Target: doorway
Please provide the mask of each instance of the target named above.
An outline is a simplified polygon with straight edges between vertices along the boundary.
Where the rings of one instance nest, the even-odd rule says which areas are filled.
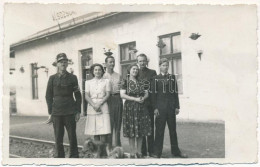
[[[91,48],[87,48],[89,49],[80,50],[81,58],[81,71],[82,77],[81,75],[82,81],[82,89],[83,105],[83,114],[86,115],[87,113],[87,104],[88,104],[86,100],[85,99],[85,82],[88,80],[92,79],[93,77],[90,73],[90,67],[93,63],[93,49]]]

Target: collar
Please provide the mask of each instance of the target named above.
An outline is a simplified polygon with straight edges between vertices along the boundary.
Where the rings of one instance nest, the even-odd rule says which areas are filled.
[[[111,76],[115,74],[114,70],[113,73],[108,73],[106,70],[105,74]]]
[[[94,77],[93,80],[94,81],[99,82],[101,82],[105,79],[102,77],[98,79]]]
[[[67,76],[68,75],[68,71],[64,71],[66,72],[63,74],[57,73],[58,77],[63,77],[63,78]]]
[[[159,73],[163,76],[165,76],[169,74],[168,72],[166,73],[161,73],[163,72]]]
[[[147,71],[149,69],[146,67],[142,68],[142,70],[139,66],[140,71]]]
[[[111,75],[112,75],[116,72],[114,71],[111,73],[109,73],[106,69],[106,72],[104,73]]]

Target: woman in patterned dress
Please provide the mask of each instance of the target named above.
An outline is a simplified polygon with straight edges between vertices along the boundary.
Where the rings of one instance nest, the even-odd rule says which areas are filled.
[[[93,64],[90,69],[91,74],[95,77],[94,78],[85,82],[85,88],[86,93],[85,97],[88,103],[87,114],[86,124],[85,129],[85,134],[88,135],[92,135],[94,136],[94,140],[99,141],[101,140],[103,143],[107,143],[108,138],[107,140],[108,134],[111,134],[109,108],[108,110],[107,100],[110,95],[111,88],[109,80],[103,78],[104,70],[101,64]]]
[[[127,70],[128,76],[120,91],[121,98],[125,99],[123,114],[123,133],[124,137],[128,137],[129,139],[130,150],[131,158],[135,157],[136,154],[137,158],[142,158],[141,150],[142,146],[142,140],[144,136],[148,136],[152,134],[151,133],[150,119],[148,111],[144,105],[144,100],[149,97],[148,96],[148,91],[143,89],[143,86],[141,82],[137,80],[137,77],[139,69],[137,65],[138,64],[134,64],[129,66]],[[137,147],[135,146],[135,142],[137,142]]]

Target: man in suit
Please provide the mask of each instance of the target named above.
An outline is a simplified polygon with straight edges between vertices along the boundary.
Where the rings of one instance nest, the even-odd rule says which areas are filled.
[[[155,122],[156,129],[155,132],[154,153],[151,157],[160,158],[162,153],[163,148],[164,134],[165,128],[166,122],[169,129],[171,148],[171,152],[174,157],[187,158],[187,155],[181,152],[178,146],[177,134],[176,129],[176,115],[179,114],[180,104],[179,106],[178,90],[177,83],[174,75],[168,73],[169,66],[169,62],[167,58],[163,58],[159,60],[160,74],[153,78],[152,91],[153,91],[152,98],[154,113],[156,117]]]
[[[139,73],[138,80],[139,80],[143,83],[144,89],[149,91],[150,93],[151,87],[152,78],[157,75],[155,70],[154,70],[147,68],[148,62],[147,56],[144,54],[139,54],[137,57],[137,63],[139,67]],[[151,121],[152,132],[151,135],[143,138],[142,147],[142,154],[143,156],[147,156],[147,150],[148,152],[150,157],[153,153],[154,135],[154,118],[153,107],[152,107],[150,95],[149,96],[145,101],[144,103],[148,110]],[[147,148],[148,145],[148,150]]]
[[[65,53],[61,53],[57,55],[56,60],[58,71],[56,74],[50,76],[47,87],[46,94],[46,100],[48,108],[49,118],[46,123],[53,123],[54,132],[55,138],[55,153],[54,158],[65,158],[65,154],[63,144],[64,131],[64,127],[66,128],[68,135],[70,146],[70,153],[69,158],[79,158],[76,133],[76,122],[80,119],[81,107],[81,99],[82,101],[81,94],[79,88],[77,77],[66,70],[68,66],[68,59]]]

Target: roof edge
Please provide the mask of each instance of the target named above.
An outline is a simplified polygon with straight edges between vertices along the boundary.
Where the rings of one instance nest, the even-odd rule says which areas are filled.
[[[12,49],[19,46],[24,45],[24,44],[39,40],[47,37],[55,35],[66,31],[69,30],[79,27],[83,25],[89,24],[95,21],[101,20],[121,13],[123,12],[110,12],[105,14],[104,14],[100,16],[97,16],[93,18],[86,20],[82,19],[84,20],[78,23],[75,23],[75,19],[77,19],[78,18],[74,18],[65,22],[63,22],[67,24],[68,25],[62,25],[63,23],[59,24],[55,26],[49,27],[50,28],[56,28],[56,30],[50,31],[47,29],[49,28],[45,29],[47,33],[45,33],[31,37],[30,37],[27,39],[19,41],[10,45],[10,49]],[[61,27],[61,25],[64,26],[65,27]],[[73,23],[72,25],[70,24]],[[41,32],[43,31],[38,31]],[[80,15],[79,17],[81,17]]]

